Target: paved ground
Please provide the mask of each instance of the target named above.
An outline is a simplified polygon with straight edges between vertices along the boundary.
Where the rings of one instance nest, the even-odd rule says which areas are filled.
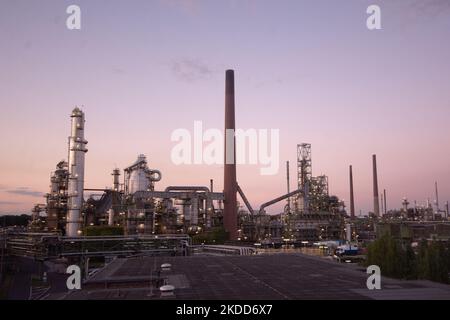
[[[32,259],[28,258],[15,258],[15,271],[12,276],[12,283],[7,298],[10,300],[26,300],[30,299],[31,275],[38,275],[40,269],[38,263]],[[66,283],[67,275],[63,274],[53,273],[49,271],[48,267],[44,265],[42,269],[48,273],[48,290],[42,290],[42,292],[60,294],[67,291]]]
[[[213,299],[227,300],[246,299],[266,300],[285,299],[450,299],[450,286],[437,284],[426,281],[403,281],[382,278],[382,290],[367,290],[366,285],[367,275],[362,268],[352,265],[341,264],[318,257],[312,257],[299,254],[276,254],[272,255],[242,256],[209,256],[138,258],[116,260],[92,278],[85,288],[65,296],[66,299],[161,299],[158,289],[149,290],[150,271],[164,263],[172,264],[171,272],[161,273],[168,283],[175,286],[175,298],[192,300]],[[106,288],[106,283],[113,284],[116,288]],[[149,297],[150,292],[155,295]]]

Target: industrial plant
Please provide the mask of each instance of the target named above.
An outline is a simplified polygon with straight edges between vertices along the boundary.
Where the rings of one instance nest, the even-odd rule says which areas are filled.
[[[386,233],[403,240],[438,239],[448,241],[450,237],[448,202],[442,210],[438,201],[438,191],[436,182],[436,208],[431,205],[409,207],[409,201],[404,198],[402,210],[387,210],[385,189],[381,195],[378,188],[377,157],[373,154],[373,212],[363,217],[356,215],[354,202],[353,167],[349,165],[349,188],[350,194],[349,213],[343,200],[329,192],[328,176],[324,175],[313,176],[312,144],[302,142],[296,145],[297,160],[294,177],[296,181],[295,190],[290,189],[290,164],[286,161],[286,190],[280,190],[280,196],[267,201],[255,209],[239,184],[239,173],[235,162],[224,161],[223,178],[224,190],[215,190],[213,179],[203,185],[175,185],[160,189],[157,184],[164,178],[164,172],[152,167],[150,158],[143,154],[138,155],[134,162],[130,154],[130,166],[123,168],[111,168],[111,184],[109,188],[88,189],[85,182],[85,168],[89,163],[86,158],[88,142],[84,134],[90,116],[77,107],[70,114],[71,128],[68,146],[68,158],[58,162],[50,176],[50,187],[44,203],[36,204],[32,210],[32,218],[26,229],[9,228],[2,231],[2,256],[26,258],[38,263],[41,273],[50,262],[54,270],[73,264],[81,265],[87,285],[94,289],[109,282],[113,288],[116,280],[105,277],[105,271],[91,277],[91,264],[100,261],[106,269],[118,263],[133,264],[142,262],[128,259],[139,257],[158,257],[158,263],[170,260],[172,264],[181,266],[182,262],[177,256],[192,256],[197,254],[230,255],[254,255],[266,249],[281,250],[314,246],[349,261],[356,257],[364,260],[363,253],[351,254],[358,245],[371,242]],[[235,130],[235,101],[234,70],[227,70],[225,82],[225,120],[224,131]],[[233,145],[233,149],[224,147],[224,159],[237,156],[234,144],[226,140],[236,138],[226,134],[224,146]],[[285,208],[278,214],[266,213],[267,208],[281,202]],[[128,277],[129,286],[146,283],[144,274],[141,278]],[[159,275],[151,280],[155,287],[163,284]],[[8,259],[2,259],[2,266],[6,266]],[[160,294],[167,294],[167,286]],[[339,250],[330,252],[334,245]],[[126,270],[135,270],[130,265]],[[167,262],[165,269],[171,269]],[[240,205],[238,195],[244,205]]]
[[[86,164],[85,157],[88,151],[84,131],[86,123],[84,112],[77,107],[71,113],[71,134],[69,138],[68,159],[58,162],[50,178],[50,189],[46,196],[46,203],[34,206],[30,231],[51,233],[66,237],[85,237],[98,226],[111,227],[110,230],[122,230],[122,235],[195,235],[208,233],[217,228],[223,228],[227,234],[227,240],[251,243],[258,241],[281,242],[286,237],[294,241],[318,241],[322,239],[332,239],[337,240],[345,237],[343,231],[346,220],[345,204],[337,197],[329,195],[327,175],[313,176],[312,169],[311,144],[303,143],[297,145],[297,189],[290,191],[289,163],[286,164],[287,190],[285,194],[262,204],[258,210],[254,209],[238,183],[236,163],[224,163],[224,191],[214,191],[214,184],[212,180],[205,186],[170,186],[162,190],[158,190],[157,184],[163,177],[163,172],[149,167],[149,160],[142,154],[129,166],[123,169],[113,168],[111,172],[111,187],[104,189],[85,189],[84,169]],[[225,98],[225,130],[235,130],[234,70],[227,70],[226,75]],[[264,209],[281,201],[286,201],[284,211],[278,215],[268,215]],[[236,153],[235,149],[225,148],[225,159],[229,157],[228,153]],[[237,199],[238,193],[245,205],[245,209],[240,207]],[[226,134],[225,139],[235,139]]]

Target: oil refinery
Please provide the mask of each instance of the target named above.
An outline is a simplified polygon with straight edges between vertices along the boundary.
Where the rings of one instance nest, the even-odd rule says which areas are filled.
[[[82,237],[87,235],[98,226],[111,227],[111,230],[123,230],[123,236],[138,235],[180,234],[195,235],[207,233],[218,228],[224,228],[229,241],[239,241],[250,243],[265,241],[281,243],[284,237],[297,241],[339,240],[345,237],[343,230],[346,220],[345,205],[338,197],[329,195],[327,175],[312,176],[311,144],[306,143],[297,144],[297,188],[293,191],[289,191],[289,163],[287,163],[287,193],[262,204],[258,210],[254,210],[244,192],[238,183],[236,165],[235,161],[224,164],[224,190],[220,192],[214,191],[214,184],[212,180],[204,186],[171,186],[159,191],[156,184],[163,179],[163,172],[149,167],[149,160],[142,154],[129,166],[122,169],[112,168],[111,187],[106,189],[85,189],[84,169],[86,164],[87,142],[84,136],[85,113],[77,107],[71,113],[71,134],[69,138],[68,161],[63,160],[57,163],[55,169],[50,178],[50,189],[46,196],[46,204],[36,204],[33,210],[33,217],[30,227],[31,231],[38,233],[47,232],[69,237]],[[235,130],[234,70],[226,70],[225,103],[225,130]],[[282,201],[286,202],[284,210],[279,216],[266,214],[265,208]],[[228,152],[235,154],[235,148],[225,148],[225,159],[229,158]],[[245,205],[245,209],[240,209],[237,199],[238,193]],[[227,134],[224,139],[235,139]]]
[[[222,266],[222,276],[230,275],[242,269],[255,268],[255,274],[263,274],[268,264],[277,269],[277,258],[285,265],[295,265],[298,252],[311,256],[303,262],[311,273],[323,261],[307,260],[328,257],[341,262],[353,263],[368,260],[367,249],[375,239],[382,239],[385,233],[406,243],[417,243],[422,239],[448,241],[450,237],[450,227],[447,203],[443,211],[436,200],[436,209],[432,205],[408,207],[409,203],[405,197],[401,210],[386,210],[386,190],[380,195],[378,187],[377,157],[372,155],[373,181],[373,212],[368,216],[360,217],[355,214],[353,174],[353,165],[349,166],[350,213],[347,213],[344,201],[329,192],[328,177],[324,175],[314,176],[312,169],[312,146],[308,143],[300,143],[296,146],[297,158],[295,177],[297,181],[295,190],[290,190],[290,165],[286,162],[286,191],[280,191],[281,196],[266,201],[256,210],[238,183],[239,175],[235,161],[226,161],[230,158],[235,159],[234,135],[226,134],[224,143],[223,190],[215,190],[213,179],[203,185],[173,185],[161,190],[157,184],[164,179],[164,173],[150,165],[152,160],[141,154],[125,168],[111,168],[111,187],[94,189],[86,188],[85,167],[89,165],[85,128],[89,123],[84,112],[77,106],[70,115],[71,129],[68,146],[68,159],[59,161],[50,176],[50,188],[45,197],[45,203],[36,204],[32,210],[32,218],[26,229],[8,228],[2,229],[2,270],[17,265],[28,265],[39,274],[39,281],[47,282],[47,273],[63,273],[69,265],[77,265],[82,269],[84,290],[78,292],[70,291],[67,299],[94,299],[125,298],[118,287],[142,288],[141,294],[131,290],[125,294],[129,298],[154,298],[153,289],[161,291],[157,298],[172,297],[178,287],[177,297],[189,299],[205,298],[215,294],[191,283],[204,274],[209,274],[210,288],[223,288],[226,284],[215,280],[213,269],[205,271],[204,266]],[[227,70],[225,82],[225,130],[235,131],[235,103],[234,70]],[[285,286],[284,293],[268,293],[244,284],[240,295],[250,298],[304,298],[309,296]],[[285,205],[280,214],[267,214],[267,208],[280,203]],[[284,270],[285,280],[271,276],[272,280],[281,283],[290,277],[296,277],[292,270]],[[45,295],[36,293],[29,297],[54,299],[48,288]],[[233,297],[223,293],[217,295],[218,300]],[[229,255],[246,257],[251,260],[237,260]],[[146,293],[149,276],[151,294]],[[245,207],[241,207],[238,200],[239,195]],[[182,273],[170,275],[172,269]],[[349,292],[348,298],[355,298],[354,293]],[[110,290],[99,292],[101,287]],[[275,253],[286,253],[282,257]],[[259,255],[263,261],[255,260]],[[356,280],[361,274],[354,274]],[[436,199],[438,191],[436,182]],[[448,294],[444,291],[437,294]]]

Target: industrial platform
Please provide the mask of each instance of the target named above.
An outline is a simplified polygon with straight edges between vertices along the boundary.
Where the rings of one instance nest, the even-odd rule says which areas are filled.
[[[310,299],[328,299],[351,300],[374,299],[450,299],[450,286],[424,281],[405,281],[382,278],[382,290],[368,290],[366,286],[367,275],[361,266],[342,264],[319,257],[308,256],[301,254],[273,254],[271,255],[233,256],[147,257],[117,259],[93,276],[81,289],[59,296],[47,297],[52,299],[163,299],[157,288],[150,288],[149,283],[151,271],[165,263],[173,265],[170,271],[161,274],[167,283],[175,287],[174,296],[164,299],[202,300],[229,300],[252,299],[259,300]]]

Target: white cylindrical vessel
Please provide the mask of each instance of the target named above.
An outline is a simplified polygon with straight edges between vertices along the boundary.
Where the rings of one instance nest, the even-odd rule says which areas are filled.
[[[71,116],[72,120],[71,135],[69,138],[69,172],[68,195],[68,210],[66,224],[66,235],[72,237],[78,236],[81,226],[81,211],[83,203],[84,177],[85,155],[87,151],[86,146],[87,142],[84,138],[84,124],[85,120],[84,113],[79,108],[75,108],[72,112]]]
[[[108,212],[108,224],[109,226],[113,226],[114,224],[114,211],[113,209],[109,209]]]
[[[346,232],[346,240],[350,243],[352,240],[352,233],[351,224],[347,223],[345,226]]]

